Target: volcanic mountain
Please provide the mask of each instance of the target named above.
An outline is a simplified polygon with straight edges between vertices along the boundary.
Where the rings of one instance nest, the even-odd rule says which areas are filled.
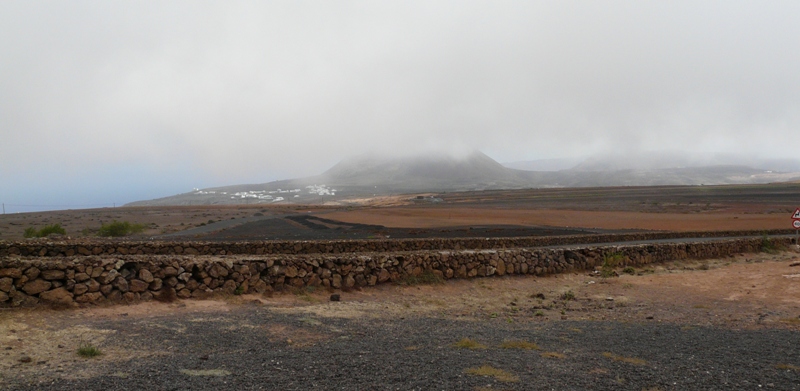
[[[312,203],[338,201],[353,197],[430,192],[551,187],[578,187],[723,184],[746,183],[761,183],[790,180],[800,175],[782,174],[743,166],[719,165],[698,167],[656,168],[648,166],[643,169],[615,166],[590,159],[571,169],[556,171],[530,171],[507,168],[478,150],[462,156],[441,154],[407,157],[387,157],[365,155],[345,160],[317,176],[258,184],[236,185],[204,189],[154,200],[133,202],[129,206],[162,205],[244,204],[283,202],[300,203]]]

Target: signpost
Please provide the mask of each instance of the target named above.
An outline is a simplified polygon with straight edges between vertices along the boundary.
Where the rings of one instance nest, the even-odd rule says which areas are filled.
[[[798,240],[799,238],[800,240],[800,208],[796,208],[796,209],[792,215],[792,225],[796,232],[795,244],[797,245],[800,244]]]

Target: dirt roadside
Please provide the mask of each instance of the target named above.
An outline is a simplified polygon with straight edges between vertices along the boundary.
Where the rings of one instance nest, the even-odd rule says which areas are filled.
[[[784,329],[800,331],[800,266],[792,266],[800,261],[800,253],[783,252],[776,254],[746,254],[705,261],[681,261],[638,268],[628,275],[618,269],[619,277],[604,278],[588,273],[532,277],[521,276],[456,280],[441,284],[423,285],[385,285],[342,293],[340,302],[329,302],[330,292],[306,290],[274,294],[270,297],[249,295],[202,301],[189,300],[171,303],[151,302],[127,306],[91,307],[74,310],[12,310],[0,312],[0,378],[84,379],[99,375],[108,364],[139,358],[165,357],[173,353],[169,349],[157,350],[136,344],[137,338],[145,338],[133,330],[115,330],[102,328],[103,321],[123,319],[127,322],[145,324],[152,330],[179,332],[195,322],[224,317],[229,313],[252,307],[278,313],[317,318],[373,319],[377,322],[401,322],[405,319],[422,317],[483,322],[502,319],[509,324],[568,321],[610,321],[637,324],[659,323],[731,329]],[[274,324],[261,331],[276,339],[300,346],[313,345],[328,337],[284,324]],[[92,360],[79,357],[76,352],[81,343],[98,346],[104,354]],[[108,338],[122,331],[130,340],[125,347],[107,343]]]

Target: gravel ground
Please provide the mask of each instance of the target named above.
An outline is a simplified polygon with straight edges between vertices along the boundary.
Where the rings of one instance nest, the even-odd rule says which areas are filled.
[[[85,359],[80,365],[60,371],[43,364],[37,373],[10,370],[0,377],[0,388],[11,390],[212,390],[225,389],[248,390],[552,390],[665,390],[800,389],[800,332],[783,329],[735,330],[651,322],[627,323],[608,321],[509,321],[505,319],[464,320],[449,316],[373,316],[357,318],[324,317],[255,304],[235,306],[231,311],[185,315],[135,316],[89,319],[72,317],[64,321],[114,331],[99,345],[99,349],[120,349],[132,352],[149,352],[126,360]],[[499,346],[510,339],[538,344],[539,350],[510,349]],[[454,344],[466,337],[486,347],[478,349],[459,348]],[[502,370],[495,377],[470,374],[469,369],[483,368]]]

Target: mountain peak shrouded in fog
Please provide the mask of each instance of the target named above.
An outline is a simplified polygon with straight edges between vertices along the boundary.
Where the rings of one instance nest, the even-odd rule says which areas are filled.
[[[348,198],[360,198],[373,196],[438,192],[531,188],[671,185],[698,185],[762,183],[792,180],[800,177],[800,172],[778,173],[742,165],[720,164],[684,166],[688,160],[656,156],[646,162],[647,157],[631,155],[625,157],[591,158],[573,168],[556,171],[529,171],[507,168],[480,151],[453,154],[446,152],[427,152],[409,155],[389,155],[373,154],[361,155],[343,160],[320,175],[258,184],[235,185],[204,189],[155,200],[135,202],[130,205],[177,205],[222,204],[347,202]],[[642,162],[642,168],[632,169],[637,161]],[[712,159],[711,163],[727,160]]]
[[[431,181],[454,184],[461,183],[478,183],[507,178],[511,171],[480,151],[473,151],[466,153],[456,154],[429,152],[420,154],[392,157],[384,157],[374,154],[364,155],[344,160],[322,174],[324,178],[336,183],[362,184],[379,183],[391,183],[402,186],[402,183]]]

